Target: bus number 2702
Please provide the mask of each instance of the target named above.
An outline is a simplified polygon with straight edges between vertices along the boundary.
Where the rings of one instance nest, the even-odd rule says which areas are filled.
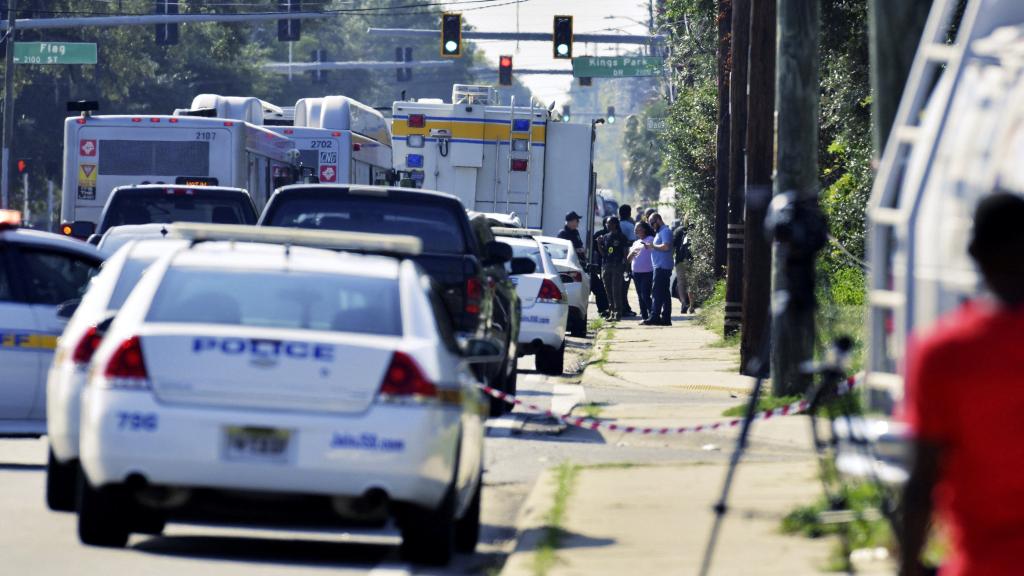
[[[311,143],[313,149],[326,149],[333,148],[333,141],[329,140],[312,140]]]
[[[195,140],[206,141],[213,141],[216,137],[216,133],[212,131],[197,131],[195,134]]]

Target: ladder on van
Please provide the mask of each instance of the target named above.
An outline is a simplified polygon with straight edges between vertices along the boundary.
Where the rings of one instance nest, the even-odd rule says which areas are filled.
[[[527,162],[525,175],[527,180],[525,205],[522,223],[524,227],[529,228],[529,220],[530,202],[532,195],[532,171],[533,167],[532,156],[532,130],[533,104],[531,100],[530,109],[530,114],[528,118],[529,125],[527,130],[526,147],[525,151]],[[511,98],[509,123],[508,154],[508,159],[506,179],[506,213],[508,213],[512,187],[511,183],[513,170],[514,149],[516,112],[515,99],[514,94]]]
[[[872,190],[868,211],[868,258],[870,267],[868,328],[870,341],[866,384],[875,401],[880,397],[898,401],[902,397],[903,381],[898,372],[899,362],[906,350],[906,336],[915,324],[912,296],[915,288],[914,265],[916,239],[913,232],[922,196],[948,123],[948,115],[969,58],[973,41],[977,39],[979,14],[998,22],[1000,10],[1006,15],[1007,24],[1019,24],[1019,10],[1005,0],[968,0],[954,43],[946,42],[954,28],[958,0],[935,0],[922,36]],[[911,156],[924,153],[926,159],[921,170],[907,171]],[[905,247],[906,261],[894,261],[893,252],[898,243]],[[935,93],[940,77],[949,84]],[[923,122],[926,111],[929,118],[926,126]]]

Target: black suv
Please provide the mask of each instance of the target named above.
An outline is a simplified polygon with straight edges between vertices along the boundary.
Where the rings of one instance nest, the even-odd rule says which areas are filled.
[[[384,234],[403,234],[421,238],[424,252],[414,259],[440,284],[446,307],[456,331],[496,340],[502,344],[504,355],[502,361],[483,366],[481,375],[491,386],[511,393],[515,389],[519,307],[518,299],[508,299],[504,285],[509,283],[505,266],[511,259],[511,250],[491,238],[481,243],[478,226],[471,226],[463,206],[456,196],[416,189],[349,185],[301,184],[279,188],[267,203],[257,225],[308,228]],[[507,410],[505,402],[491,401],[491,414],[497,415]]]

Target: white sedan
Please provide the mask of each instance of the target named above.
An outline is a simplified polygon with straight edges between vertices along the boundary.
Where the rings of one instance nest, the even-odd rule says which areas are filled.
[[[589,275],[582,265],[571,241],[555,237],[543,236],[535,237],[544,245],[559,273],[568,295],[569,309],[568,329],[571,335],[577,337],[587,337],[587,314],[590,290],[590,280]]]
[[[152,240],[148,241],[129,241],[125,246],[104,262],[99,273],[90,282],[87,291],[76,307],[57,344],[53,362],[50,366],[47,379],[46,410],[50,448],[47,470],[46,501],[51,509],[59,511],[74,511],[78,472],[80,396],[87,379],[87,371],[92,358],[112,320],[145,270],[159,256],[186,246],[185,240]]]
[[[513,258],[528,258],[535,263],[534,273],[512,275],[521,304],[521,317],[519,337],[520,354],[535,354],[536,369],[543,374],[561,375],[564,369],[565,335],[569,312],[567,293],[559,274],[546,249],[534,236],[537,232],[524,229],[492,228],[497,240],[510,245],[513,250]]]
[[[331,529],[357,522],[383,526],[393,518],[401,529],[403,556],[418,563],[445,564],[456,550],[472,552],[478,536],[484,416],[488,410],[468,363],[493,361],[500,347],[484,340],[459,341],[434,311],[444,309],[441,296],[421,267],[401,256],[419,253],[420,240],[410,237],[232,226],[190,225],[201,242],[163,257],[151,266],[121,309],[92,360],[90,380],[83,393],[80,432],[82,479],[78,509],[78,534],[84,544],[123,547],[132,531],[160,532],[165,521],[195,521],[249,525],[290,524]],[[341,250],[390,252],[391,256],[326,251],[310,245]],[[177,230],[188,237],[188,226]]]

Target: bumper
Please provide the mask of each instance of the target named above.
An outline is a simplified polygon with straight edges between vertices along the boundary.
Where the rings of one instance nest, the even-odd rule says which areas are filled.
[[[79,368],[69,363],[65,363],[60,366],[54,365],[49,370],[47,382],[47,431],[49,442],[58,461],[65,463],[79,457],[79,431],[81,398],[88,372],[83,368]]]
[[[534,305],[523,309],[520,326],[519,343],[519,354],[530,354],[536,351],[538,343],[549,347],[560,348],[564,341],[569,308],[566,304],[542,303],[535,303]]]
[[[248,410],[228,410],[195,406],[168,406],[158,403],[150,392],[87,388],[82,396],[81,435],[81,464],[90,482],[97,486],[124,482],[132,475],[139,474],[150,484],[158,486],[256,491],[357,498],[371,489],[382,489],[391,500],[433,507],[439,505],[454,475],[460,432],[460,411],[454,408],[376,405],[363,414],[354,416]],[[226,458],[228,426],[268,428],[291,431],[288,446],[279,461],[242,461]]]

